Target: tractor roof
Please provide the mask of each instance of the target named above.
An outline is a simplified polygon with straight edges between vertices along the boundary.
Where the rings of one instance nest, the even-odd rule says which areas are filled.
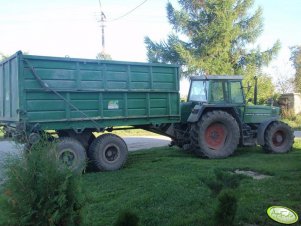
[[[191,76],[190,79],[193,80],[242,80],[243,78],[242,76],[234,75],[235,76],[231,75],[232,76],[224,75],[210,75],[206,76],[203,75],[199,76]]]

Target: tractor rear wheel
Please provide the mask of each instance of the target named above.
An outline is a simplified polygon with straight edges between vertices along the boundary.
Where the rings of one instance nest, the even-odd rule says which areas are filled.
[[[195,153],[200,156],[204,156],[210,158],[224,158],[232,155],[236,148],[239,142],[240,133],[238,124],[236,120],[229,113],[222,111],[215,110],[204,114],[199,122],[193,125],[191,131],[191,139],[193,148]]]
[[[275,121],[270,124],[267,128],[265,132],[264,139],[265,143],[263,147],[264,150],[269,153],[285,153],[290,151],[294,142],[294,135],[292,130],[288,125],[284,123],[279,121]]]
[[[116,135],[107,133],[109,134],[104,134],[96,138],[92,143],[89,148],[88,155],[91,160],[94,167],[95,168],[101,171],[111,171],[120,169],[126,162],[128,153],[128,149],[126,144],[123,139]]]

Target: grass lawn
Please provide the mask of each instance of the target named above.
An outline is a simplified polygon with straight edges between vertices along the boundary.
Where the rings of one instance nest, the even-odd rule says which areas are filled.
[[[122,170],[111,172],[87,173],[83,175],[84,190],[86,197],[86,203],[83,210],[84,221],[82,225],[97,226],[102,225],[106,226],[113,225],[120,213],[124,211],[131,211],[139,217],[141,226],[168,225],[172,226],[181,225],[214,225],[214,213],[218,203],[217,198],[208,186],[208,181],[216,180],[215,172],[217,169],[228,175],[228,179],[239,177],[239,186],[234,191],[238,201],[238,207],[235,221],[235,225],[281,225],[269,219],[266,213],[267,208],[273,205],[281,205],[286,206],[294,210],[301,216],[301,139],[296,139],[293,151],[287,154],[264,154],[261,148],[242,148],[237,150],[234,156],[226,159],[216,160],[200,159],[191,154],[185,153],[176,148],[158,148],[147,151],[132,152],[129,156],[127,163]],[[241,177],[232,173],[235,169],[250,170],[272,176],[261,180],[255,180],[248,176]],[[5,211],[0,207],[0,226],[5,216]]]
[[[121,129],[118,130],[118,129],[112,131],[112,133],[118,135],[122,137],[133,136],[160,136],[159,134],[151,132],[146,130],[140,129],[123,129],[126,128],[132,128],[130,127],[116,127]],[[101,133],[93,133],[97,136],[103,134]]]
[[[219,160],[200,159],[190,154],[184,153],[175,148],[156,149],[131,153],[125,168],[117,172],[89,173],[83,176],[86,191],[87,203],[84,209],[85,225],[113,225],[120,212],[127,210],[134,212],[140,219],[141,225],[214,225],[214,211],[217,205],[217,199],[212,193],[205,181],[215,178],[214,170],[219,169],[226,171],[232,171],[236,169],[247,169],[266,174],[273,177],[260,180],[255,180],[249,177],[244,177],[235,191],[238,201],[238,208],[235,223],[239,225],[278,225],[266,216],[266,209],[273,205],[283,205],[291,208],[301,215],[301,140],[296,140],[294,150],[288,154],[277,155],[263,153],[261,148],[248,148],[240,149],[230,158]]]
[[[141,129],[127,129],[123,130],[115,130],[111,133],[113,133],[122,137],[131,136],[161,136],[158,134],[154,133]],[[0,127],[0,139],[2,139],[4,134],[3,135],[2,127]],[[102,134],[103,133],[95,133],[96,136],[98,136]]]
[[[2,129],[4,128],[0,127],[0,139],[3,138],[4,134],[3,135],[3,130]]]

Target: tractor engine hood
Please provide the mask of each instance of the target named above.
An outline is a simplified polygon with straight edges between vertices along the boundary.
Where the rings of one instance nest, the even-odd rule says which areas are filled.
[[[244,122],[247,123],[260,123],[267,120],[272,118],[274,119],[278,119],[280,110],[279,107],[270,106],[258,105],[250,105],[245,107],[244,118]]]

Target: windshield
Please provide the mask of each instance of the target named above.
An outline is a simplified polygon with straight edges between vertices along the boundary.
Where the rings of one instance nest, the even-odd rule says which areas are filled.
[[[207,82],[205,81],[192,81],[191,83],[190,94],[188,99],[189,101],[193,101],[206,102],[207,100]]]

